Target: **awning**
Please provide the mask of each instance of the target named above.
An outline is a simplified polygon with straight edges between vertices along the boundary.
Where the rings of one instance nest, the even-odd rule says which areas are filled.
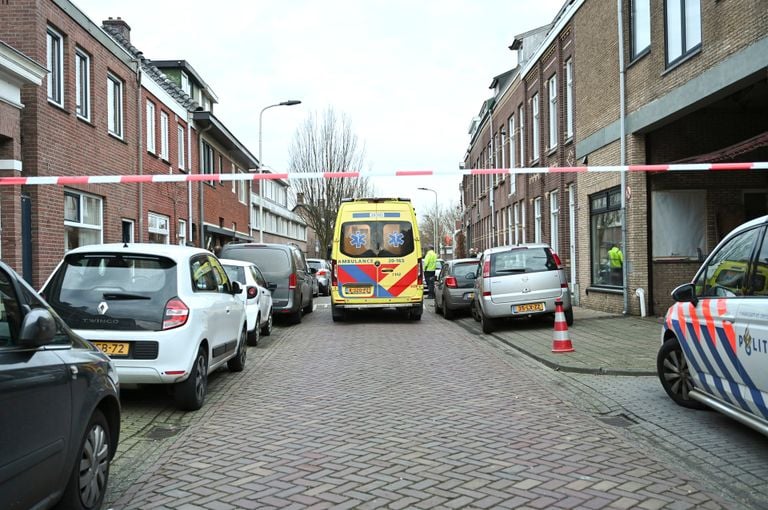
[[[242,233],[210,225],[204,224],[204,229],[205,233],[210,233],[230,238],[233,240],[237,240],[251,242],[255,240],[250,236],[246,235]]]
[[[710,153],[694,156],[673,162],[676,164],[687,163],[710,163],[727,161],[729,162],[738,161],[741,156],[762,148],[768,147],[768,131],[756,136]]]

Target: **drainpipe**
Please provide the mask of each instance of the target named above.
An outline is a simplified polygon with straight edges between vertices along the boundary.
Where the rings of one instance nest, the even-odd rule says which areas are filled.
[[[199,239],[201,248],[205,248],[204,227],[204,189],[205,183],[201,180],[199,183]],[[200,173],[203,174],[202,164],[203,146],[202,148],[203,140],[203,134],[212,128],[212,124],[209,124],[207,127],[200,131],[198,135],[199,139],[199,155]]]
[[[495,247],[496,243],[495,207],[494,200],[494,186],[495,174],[489,174],[489,198],[490,216],[491,238],[489,248]],[[489,111],[490,118],[489,123],[489,131],[491,150],[490,156],[492,162],[495,160],[495,152],[493,126],[493,106],[495,106],[495,100]]]
[[[135,70],[137,86],[137,115],[138,119],[137,126],[137,142],[138,158],[137,167],[138,175],[143,175],[143,125],[141,85],[141,66],[142,54],[140,51],[136,57],[131,60],[137,65]],[[143,201],[143,185],[140,181],[138,184],[138,242],[142,242],[144,229]]]
[[[623,168],[626,164],[626,144],[625,140],[626,132],[625,103],[626,90],[625,85],[624,44],[623,35],[623,23],[622,0],[617,0],[618,48],[619,71],[620,115],[620,164]],[[626,171],[620,172],[621,212],[621,231],[624,262],[622,265],[623,283],[623,299],[624,303],[623,314],[627,315],[629,311],[628,276],[628,266],[630,258],[628,255],[626,217]]]
[[[193,236],[193,204],[192,181],[187,181],[188,207],[188,221],[187,228],[188,232],[187,241],[192,244]],[[192,146],[191,141],[192,123],[193,121],[192,116],[188,111],[187,122],[187,137],[186,141],[187,147],[187,169],[188,175],[192,175]]]

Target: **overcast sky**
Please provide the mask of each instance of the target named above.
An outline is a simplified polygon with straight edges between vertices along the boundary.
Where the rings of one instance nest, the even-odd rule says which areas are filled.
[[[131,27],[131,42],[151,60],[186,59],[220,99],[213,112],[254,155],[258,156],[258,121],[261,108],[290,99],[302,100],[302,105],[268,109],[263,116],[262,161],[276,171],[287,171],[288,151],[297,129],[313,111],[321,113],[329,107],[349,117],[352,129],[366,149],[366,167],[379,172],[426,169],[456,171],[469,144],[468,126],[490,94],[491,79],[515,66],[514,52],[508,49],[516,35],[551,22],[564,0],[219,0],[215,2],[199,0],[72,0],[96,24],[109,17],[122,17]],[[410,196],[420,214],[434,208],[434,194],[416,189],[425,186],[438,191],[440,207],[459,204],[459,174],[454,177],[405,177],[372,179],[379,196]]]

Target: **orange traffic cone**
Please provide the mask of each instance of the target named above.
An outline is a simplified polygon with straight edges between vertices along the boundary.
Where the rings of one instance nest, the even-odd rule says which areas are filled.
[[[558,353],[575,352],[568,332],[568,328],[564,313],[562,301],[558,299],[555,303],[556,307],[552,351],[554,353]]]

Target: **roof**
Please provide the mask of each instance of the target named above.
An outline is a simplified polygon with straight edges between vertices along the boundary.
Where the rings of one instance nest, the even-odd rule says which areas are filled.
[[[207,91],[214,103],[218,103],[218,97],[212,89],[186,60],[152,60],[152,64],[161,70],[169,68],[182,70],[192,77],[197,81],[199,85]]]
[[[240,141],[209,111],[195,111],[192,119],[204,129],[209,127],[213,128],[206,131],[206,135],[211,137],[230,151],[239,154],[239,161],[246,164],[249,169],[255,169],[259,167],[260,163]]]

